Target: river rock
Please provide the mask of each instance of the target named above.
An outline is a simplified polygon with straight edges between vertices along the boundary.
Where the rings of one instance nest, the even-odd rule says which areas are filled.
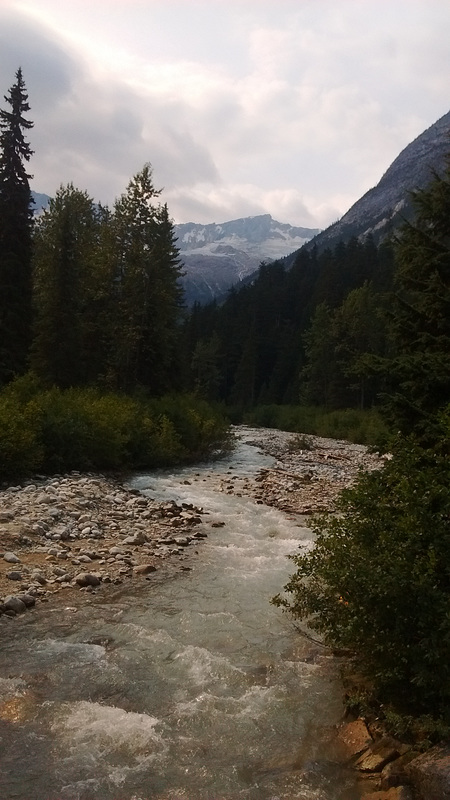
[[[380,778],[380,788],[384,790],[406,784],[410,783],[407,771],[408,766],[413,759],[417,757],[417,753],[411,750],[393,761],[388,763],[382,770]]]
[[[18,581],[22,580],[22,575],[20,572],[16,571],[11,571],[7,573],[6,574],[6,579],[14,581]]]
[[[361,800],[413,800],[413,795],[410,788],[405,786],[399,786],[401,787],[392,788],[386,791],[375,791],[364,794],[361,798]],[[435,799],[427,796],[426,800],[433,800]]]
[[[3,554],[3,558],[6,562],[11,563],[20,563],[20,559],[15,553],[11,552],[6,552]]]
[[[191,537],[175,537],[174,541],[176,542],[174,543],[180,547],[185,547],[189,545],[191,541]]]
[[[370,746],[360,757],[356,763],[356,768],[362,772],[380,772],[386,764],[400,756],[400,754],[397,743],[389,737],[384,737]]]
[[[24,603],[27,608],[32,607],[34,607],[36,601],[34,596],[33,596],[27,592],[28,593],[22,593],[18,595],[15,596]]]
[[[449,800],[450,796],[450,745],[441,745],[432,748],[419,756],[412,761],[407,768],[408,775],[411,782],[425,800]]]
[[[360,755],[369,748],[373,741],[371,736],[365,723],[361,718],[351,722],[345,723],[339,728],[337,737],[339,742],[343,744],[349,758],[353,758]]]
[[[31,574],[31,580],[38,583],[42,585],[44,585],[47,581],[45,577],[41,571],[34,570]]]
[[[6,610],[13,611],[17,614],[24,613],[27,607],[23,600],[16,596],[8,596],[3,600],[3,605]]]
[[[98,576],[91,573],[79,573],[74,579],[76,583],[81,587],[91,586],[92,587],[98,586],[100,583],[100,579]]]
[[[140,564],[142,565],[135,566],[133,570],[135,574],[140,575],[145,575],[156,571],[157,567],[153,564]]]

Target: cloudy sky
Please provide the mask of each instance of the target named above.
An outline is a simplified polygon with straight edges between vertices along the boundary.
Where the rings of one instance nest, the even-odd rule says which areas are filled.
[[[101,202],[110,204],[124,191],[131,177],[148,161],[153,165],[155,183],[176,222],[221,222],[243,216],[269,213],[281,222],[323,228],[342,215],[363,193],[376,184],[387,167],[405,146],[450,109],[450,2],[441,0],[0,0],[0,102],[14,81],[17,68],[22,66],[35,126],[28,136],[35,153],[30,164],[34,190],[49,194],[70,181]]]

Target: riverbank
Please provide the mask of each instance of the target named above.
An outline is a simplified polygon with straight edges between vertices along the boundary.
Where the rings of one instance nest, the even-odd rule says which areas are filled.
[[[360,471],[369,471],[380,468],[384,459],[369,451],[364,445],[310,435],[302,435],[278,430],[263,428],[258,429],[241,427],[240,431],[244,441],[254,445],[277,460],[272,468],[262,470],[251,488],[251,492],[257,501],[277,508],[287,513],[308,516],[322,512],[331,512],[335,510],[337,498],[342,490],[352,484]]]
[[[132,579],[146,579],[169,561],[180,563],[187,546],[196,543],[207,535],[198,529],[203,511],[190,504],[156,503],[112,477],[71,473],[70,475],[36,479],[21,486],[9,487],[0,492],[0,599],[0,612],[12,617],[32,606],[60,598],[66,603],[81,591],[92,592],[107,584],[120,585]]]
[[[93,592],[108,584],[119,585],[134,579],[152,579],[152,574],[169,564],[182,569],[186,548],[199,543],[207,534],[203,525],[204,511],[190,503],[157,503],[111,476],[73,472],[65,476],[39,477],[22,485],[8,487],[0,491],[0,612],[11,618],[33,606],[51,600],[69,602],[82,591]],[[331,511],[342,488],[351,484],[360,469],[376,469],[381,460],[362,446],[313,436],[304,437],[277,430],[240,427],[236,432],[244,442],[254,445],[275,459],[274,467],[263,470],[253,479],[231,475],[220,479],[219,490],[227,493],[253,496],[257,503],[273,506],[285,512],[305,516],[321,511]],[[220,520],[207,519],[209,525],[220,526]]]

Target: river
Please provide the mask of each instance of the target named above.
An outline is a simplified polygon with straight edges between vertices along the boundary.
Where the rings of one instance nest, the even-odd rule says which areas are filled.
[[[220,478],[252,475],[273,461],[244,439],[230,457],[219,462],[168,472],[134,476],[132,485],[156,499],[193,503],[205,509],[203,527],[209,536],[163,577],[158,573],[149,581],[134,582],[127,590],[110,587],[72,606],[57,605],[2,623],[2,654],[0,664],[0,797],[4,800],[309,800],[355,800],[359,797],[352,773],[345,770],[334,756],[329,733],[342,717],[342,694],[335,662],[324,648],[298,633],[288,617],[268,602],[286,581],[293,567],[285,556],[310,541],[310,532],[300,521],[246,497],[219,491]],[[213,519],[226,524],[213,528]]]

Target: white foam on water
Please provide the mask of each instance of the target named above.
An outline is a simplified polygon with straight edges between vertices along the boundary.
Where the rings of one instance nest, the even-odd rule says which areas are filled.
[[[34,651],[37,656],[41,656],[43,660],[53,660],[60,657],[67,658],[72,663],[79,663],[89,664],[97,662],[105,658],[106,652],[105,647],[100,645],[83,643],[74,643],[60,640],[46,639],[38,642],[34,647]]]
[[[162,727],[159,719],[146,714],[126,711],[120,708],[84,701],[68,704],[63,704],[57,709],[51,725],[52,732],[57,735],[59,748],[61,753],[60,769],[62,773],[85,772],[93,768],[97,771],[102,769],[113,784],[119,786],[125,781],[129,773],[146,769],[154,762],[164,757],[168,748],[161,730],[157,730],[158,726]]]
[[[221,656],[215,655],[206,649],[192,645],[188,645],[175,656],[174,662],[182,665],[186,680],[195,685],[201,687],[213,681],[219,681],[228,682],[232,674],[238,674],[242,671],[231,664],[229,660]]]
[[[207,692],[203,692],[191,700],[177,703],[174,710],[174,717],[189,717],[207,714],[208,719],[218,713],[229,718],[241,718],[246,719],[250,716],[253,720],[266,714],[268,706],[273,702],[278,691],[275,687],[267,687],[258,685],[248,688],[240,697],[220,696]]]
[[[161,628],[153,630],[138,624],[130,622],[122,622],[115,628],[115,640],[125,644],[129,641],[133,644],[133,649],[152,650],[157,649],[160,654],[164,654],[164,650],[172,651],[176,643],[172,636],[165,630]]]

